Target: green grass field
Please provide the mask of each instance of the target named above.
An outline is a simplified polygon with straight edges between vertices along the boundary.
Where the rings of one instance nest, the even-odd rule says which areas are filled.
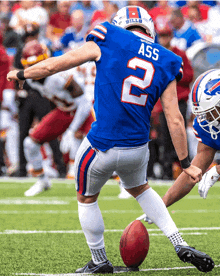
[[[24,192],[34,183],[34,179],[20,180],[11,178],[9,180],[2,178],[0,183],[0,275],[69,275],[74,275],[76,269],[85,265],[91,258],[78,218],[75,187],[71,181],[54,180],[52,189],[34,197],[28,198],[24,196]],[[220,275],[220,198],[220,186],[218,182],[210,191],[206,200],[201,199],[197,191],[197,187],[193,189],[189,195],[168,209],[185,240],[192,246],[199,250],[204,251],[212,257],[216,266],[208,275]],[[116,181],[111,180],[104,186],[99,198],[99,205],[102,212],[105,224],[105,240],[107,255],[114,266],[123,266],[119,251],[119,242],[123,229],[132,221],[143,213],[135,199],[118,199],[119,188]],[[144,223],[149,232],[150,240],[150,247],[148,255],[140,267],[140,272],[127,273],[131,275],[199,275],[203,274],[189,264],[182,263],[177,256],[170,242],[155,225]],[[161,182],[161,185],[150,180],[150,185],[162,196],[173,182]]]

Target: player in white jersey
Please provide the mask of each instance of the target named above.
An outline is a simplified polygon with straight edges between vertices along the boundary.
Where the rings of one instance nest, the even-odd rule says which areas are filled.
[[[70,71],[61,72],[47,78],[36,80],[29,79],[27,82],[30,87],[40,92],[42,96],[47,98],[56,105],[56,108],[46,115],[30,132],[29,136],[24,139],[24,150],[27,161],[32,165],[33,169],[32,174],[39,177],[38,181],[27,191],[25,193],[26,196],[33,196],[51,187],[51,183],[46,175],[43,171],[42,154],[41,156],[40,148],[43,143],[53,140],[62,134],[68,129],[69,133],[71,134],[69,138],[71,146],[69,150],[70,159],[74,160],[76,152],[81,142],[84,135],[86,135],[90,128],[93,119],[91,113],[91,102],[87,100],[80,85],[75,80],[75,76],[77,76],[77,70],[68,70]],[[36,63],[42,58],[47,58],[44,48],[36,41],[28,42],[23,50],[22,64],[26,68]]]

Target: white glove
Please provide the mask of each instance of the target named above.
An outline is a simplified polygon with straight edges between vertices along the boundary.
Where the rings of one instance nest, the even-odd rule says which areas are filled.
[[[206,198],[209,190],[215,183],[219,179],[220,175],[217,173],[216,166],[214,166],[207,172],[203,175],[202,179],[199,183],[198,187],[198,191],[201,197]]]
[[[67,129],[62,136],[62,138],[60,144],[60,148],[61,152],[65,154],[69,152],[71,148],[73,137],[74,134],[72,130],[68,129]]]
[[[144,214],[139,217],[135,219],[138,220],[145,220],[143,221],[148,222],[148,224],[153,224],[153,221],[145,214]]]

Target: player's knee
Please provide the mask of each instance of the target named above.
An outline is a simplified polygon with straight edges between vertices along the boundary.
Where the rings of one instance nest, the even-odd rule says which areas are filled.
[[[136,187],[129,189],[125,189],[135,198],[139,195],[141,194],[146,190],[150,188],[150,187],[147,182],[146,184]]]
[[[24,140],[23,145],[24,145],[24,149],[28,150],[33,153],[39,151],[40,147],[41,146],[37,143],[33,141],[31,137],[27,136]]]

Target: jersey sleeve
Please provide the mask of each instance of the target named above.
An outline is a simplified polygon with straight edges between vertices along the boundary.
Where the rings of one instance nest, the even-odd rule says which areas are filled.
[[[183,62],[181,57],[175,54],[174,53],[174,57],[171,62],[171,69],[172,75],[173,75],[175,79],[176,77],[177,82],[181,80],[183,76]]]
[[[181,80],[183,76],[183,62],[182,62],[178,72],[177,73],[176,77],[175,77],[177,81],[177,82]]]
[[[94,29],[89,33],[86,39],[86,41],[93,41],[99,46],[106,40],[106,36],[108,31],[107,29],[107,25],[106,23],[108,22],[104,22],[104,23],[96,25]]]

